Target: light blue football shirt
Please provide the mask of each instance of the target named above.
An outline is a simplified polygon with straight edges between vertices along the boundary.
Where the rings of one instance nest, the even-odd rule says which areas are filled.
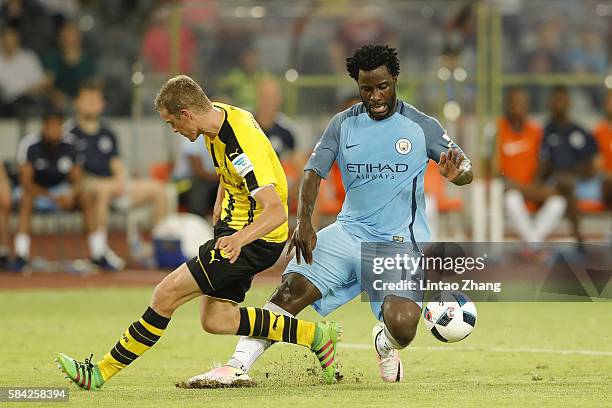
[[[398,99],[395,113],[384,120],[374,120],[369,117],[363,104],[359,103],[334,116],[317,144],[304,170],[314,170],[320,177],[326,177],[334,161],[338,162],[346,195],[342,209],[336,221],[349,232],[362,240],[376,242],[382,241],[411,242],[414,250],[420,251],[419,243],[429,242],[430,234],[425,213],[424,184],[424,173],[429,159],[438,162],[441,152],[445,152],[449,147],[461,150],[448,136],[437,120],[419,111],[412,106]]]

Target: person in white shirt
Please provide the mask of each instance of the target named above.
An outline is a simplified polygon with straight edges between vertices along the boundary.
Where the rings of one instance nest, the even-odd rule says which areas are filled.
[[[1,46],[0,57],[0,117],[20,116],[22,110],[25,106],[34,104],[38,95],[42,94],[46,85],[46,81],[40,61],[34,52],[21,48],[19,35],[14,28],[7,26],[0,31],[0,42]]]

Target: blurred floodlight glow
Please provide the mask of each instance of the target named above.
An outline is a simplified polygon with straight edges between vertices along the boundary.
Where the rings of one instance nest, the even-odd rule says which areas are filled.
[[[461,114],[461,110],[460,106],[457,102],[453,101],[448,101],[445,105],[443,109],[443,113],[447,120],[452,121],[456,121],[459,117]]]
[[[90,15],[84,15],[79,19],[78,23],[79,29],[84,32],[90,31],[90,30],[94,28],[95,22],[94,18]]]
[[[298,78],[299,74],[298,74],[297,70],[293,69],[288,69],[285,73],[285,79],[290,82],[295,82]]]
[[[432,18],[434,14],[434,10],[432,7],[428,6],[421,8],[421,13],[422,17],[427,19]]]
[[[240,18],[244,18],[248,16],[249,12],[248,8],[243,6],[240,6],[235,8],[234,13],[235,17]]]
[[[250,16],[254,18],[262,18],[266,15],[266,11],[265,7],[259,6],[254,6],[256,7],[252,7],[250,11]]]
[[[144,76],[142,72],[138,71],[137,71],[132,74],[132,83],[136,85],[138,85],[142,84],[144,80]]]
[[[440,67],[437,72],[438,78],[443,81],[446,81],[450,79],[451,75],[451,71],[446,67]]]
[[[612,74],[606,77],[604,82],[605,86],[609,89],[612,89]]]
[[[466,80],[467,78],[467,71],[462,67],[456,67],[453,72],[453,76],[456,81],[462,82]]]

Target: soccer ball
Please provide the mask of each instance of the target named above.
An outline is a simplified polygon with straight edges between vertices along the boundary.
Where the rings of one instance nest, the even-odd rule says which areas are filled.
[[[467,337],[472,331],[476,323],[477,314],[475,305],[466,295],[458,291],[444,291],[433,296],[424,309],[423,314],[424,321],[427,328],[435,338],[441,341],[450,343],[457,342]]]

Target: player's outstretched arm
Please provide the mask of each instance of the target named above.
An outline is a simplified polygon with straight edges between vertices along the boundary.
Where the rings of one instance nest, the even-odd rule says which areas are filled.
[[[287,252],[288,255],[295,246],[296,253],[296,260],[299,265],[300,259],[302,256],[308,264],[312,264],[312,251],[316,244],[316,233],[312,225],[311,218],[315,204],[321,180],[321,178],[314,170],[305,170],[303,179],[300,187],[300,191],[297,216],[297,224],[291,239]]]
[[[471,183],[473,179],[473,174],[471,162],[457,149],[453,149],[449,148],[447,152],[441,152],[440,159],[438,165],[440,174],[456,185],[465,185]]]

